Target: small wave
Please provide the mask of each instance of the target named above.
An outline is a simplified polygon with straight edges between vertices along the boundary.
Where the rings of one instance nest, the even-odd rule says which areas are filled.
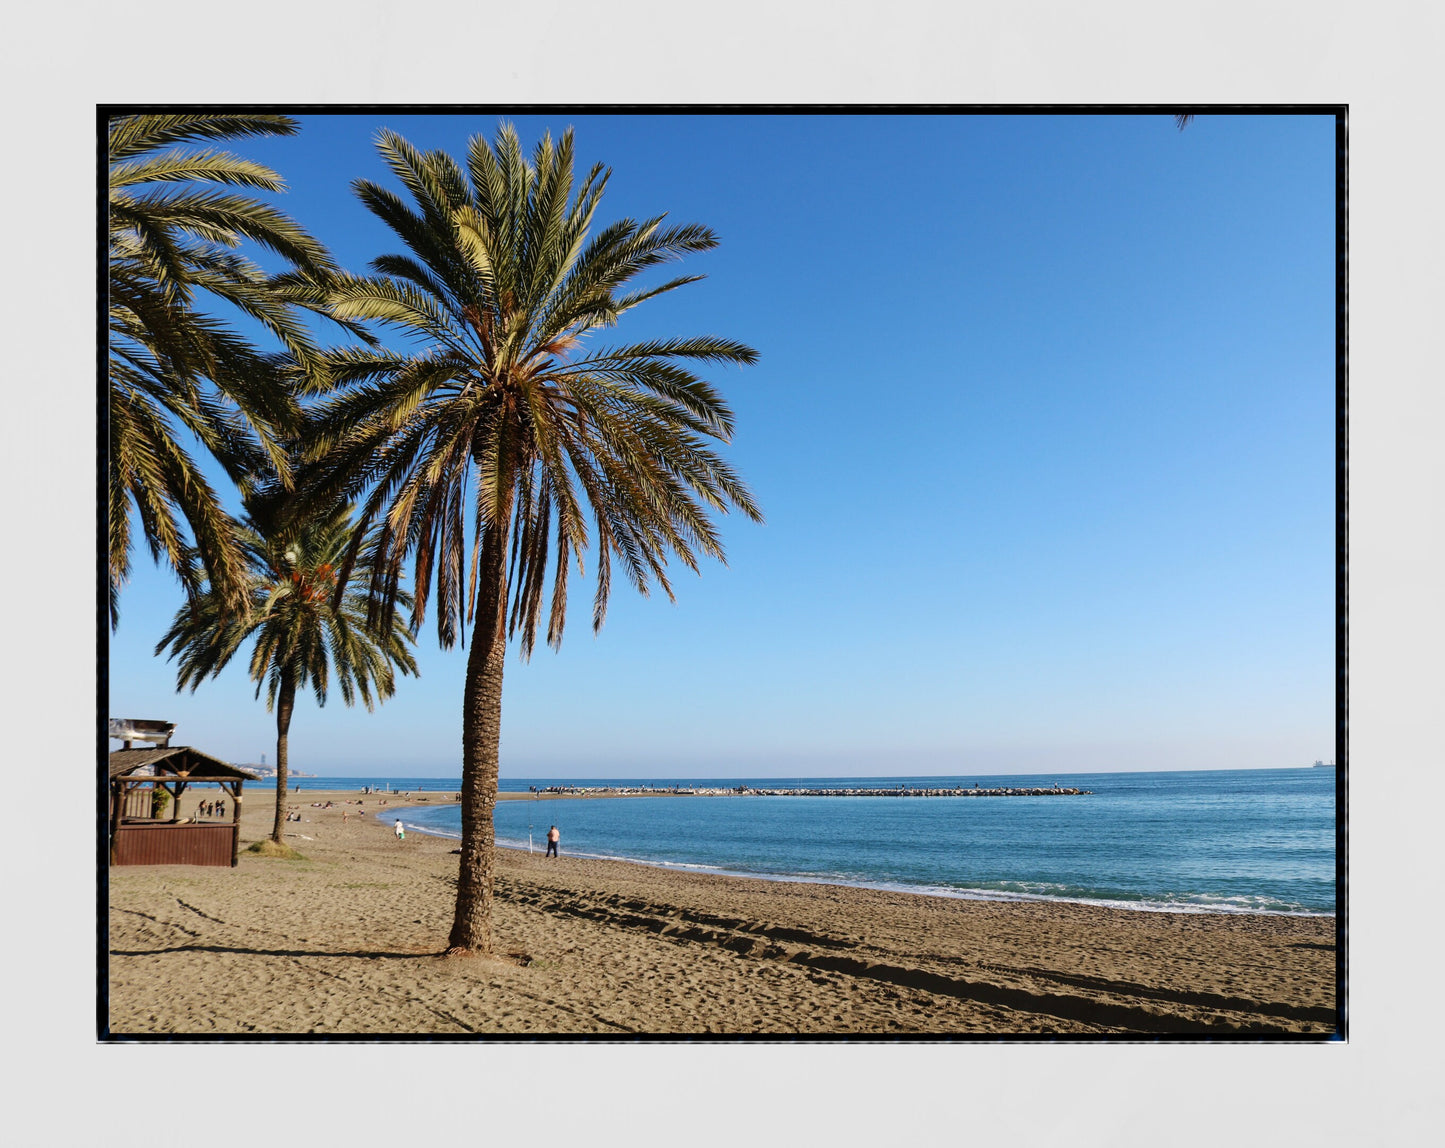
[[[421,835],[432,836],[452,840],[461,840],[461,833],[437,829],[433,827],[412,824],[404,822],[405,828]]]
[[[898,893],[977,901],[1075,904],[1145,912],[1210,915],[1256,915],[1334,918],[1334,910],[1316,910],[1264,896],[1200,894],[1178,897],[1130,899],[1065,890],[1042,883],[1019,883],[1013,888],[970,888],[869,879],[846,873],[767,872],[734,867],[570,849],[565,855],[573,858],[621,862],[672,870],[786,883],[825,884]],[[519,852],[543,853],[546,846],[539,841],[531,848],[525,839],[496,838],[497,847]],[[402,822],[410,832],[452,840],[460,840],[461,832]],[[393,821],[400,817],[388,814],[381,816]]]
[[[862,879],[854,875],[830,873],[773,873],[710,865],[597,853],[573,852],[569,856],[644,865],[671,870],[704,871],[710,874],[782,883],[828,884],[862,889],[965,900],[1078,904],[1106,908],[1162,913],[1299,916],[1304,917],[1335,917],[1334,911],[1310,910],[1302,906],[1253,897],[1226,898],[1202,895],[1192,900],[1135,900],[1063,893],[1040,893],[1021,890],[975,889]]]
[[[669,869],[704,871],[714,873],[727,873],[728,871],[710,864],[666,861],[595,852],[569,850],[564,853],[569,857],[592,860],[616,861],[632,864],[637,864]],[[527,842],[510,839],[496,838],[496,846],[514,851],[544,853],[544,844],[539,841],[535,847],[529,849]],[[750,874],[736,873],[728,875],[747,876]]]
[[[896,885],[889,888],[902,892],[917,892],[958,899],[1000,901],[1079,904],[1105,908],[1148,912],[1216,915],[1268,915],[1314,917],[1335,917],[1334,911],[1310,910],[1303,906],[1266,899],[1243,898],[1233,899],[1203,896],[1196,899],[1138,900],[1078,894],[1052,894],[983,890],[912,887]]]

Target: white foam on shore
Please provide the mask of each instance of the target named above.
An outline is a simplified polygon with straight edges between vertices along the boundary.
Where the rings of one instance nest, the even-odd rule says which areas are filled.
[[[961,900],[1071,904],[1146,912],[1209,915],[1255,915],[1335,918],[1336,912],[1267,906],[1271,903],[1257,897],[1229,898],[1205,894],[1188,901],[1133,900],[1040,893],[1011,890],[964,889],[948,886],[911,885],[895,882],[871,881],[840,874],[777,874],[738,870],[709,864],[650,859],[571,850],[565,855],[581,859],[615,861],[665,869],[784,883],[822,884]],[[460,833],[402,822],[405,828],[419,834],[460,841]],[[530,850],[525,842],[510,838],[496,840],[497,847],[520,852],[545,853],[544,842]],[[401,811],[389,819],[398,820]]]

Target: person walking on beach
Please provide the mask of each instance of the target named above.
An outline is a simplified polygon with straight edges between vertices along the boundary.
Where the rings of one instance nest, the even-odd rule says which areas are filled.
[[[553,824],[549,830],[547,836],[547,848],[545,856],[554,857],[558,857],[558,844],[560,837],[559,829]]]
[[[396,838],[400,841],[405,840],[405,831],[402,823],[399,819],[394,822],[394,830]]]

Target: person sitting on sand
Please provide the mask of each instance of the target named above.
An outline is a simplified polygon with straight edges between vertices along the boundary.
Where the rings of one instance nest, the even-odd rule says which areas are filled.
[[[547,836],[547,850],[545,856],[558,857],[558,844],[560,836],[558,828],[553,824],[549,830]]]

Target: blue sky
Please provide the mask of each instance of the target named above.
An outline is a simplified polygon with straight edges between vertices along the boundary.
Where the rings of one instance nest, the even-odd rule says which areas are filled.
[[[1168,116],[518,116],[523,143],[574,124],[580,169],[600,160],[614,168],[601,219],[666,213],[715,228],[722,246],[683,265],[709,278],[630,313],[620,337],[717,333],[757,347],[758,365],[712,373],[738,415],[730,457],[754,489],[768,522],[723,521],[729,564],[677,575],[677,604],[618,588],[602,635],[589,631],[590,594],[576,593],[563,650],[509,660],[501,757],[505,777],[1039,772],[1291,766],[1334,752],[1333,118],[1203,115],[1181,134]],[[300,136],[235,146],[279,170],[291,188],[279,201],[354,271],[399,246],[348,190],[358,175],[391,184],[371,140],[386,125],[419,145],[461,153],[470,134],[493,134],[495,117],[371,115],[303,117]],[[239,664],[193,694],[174,694],[174,668],[150,652],[182,598],[174,580],[139,553],[110,650],[111,714],[176,720],[179,740],[236,761],[274,760],[274,723]],[[431,628],[417,642],[422,673],[374,713],[302,701],[291,729],[292,766],[314,773],[457,773],[464,651],[440,651]]]

